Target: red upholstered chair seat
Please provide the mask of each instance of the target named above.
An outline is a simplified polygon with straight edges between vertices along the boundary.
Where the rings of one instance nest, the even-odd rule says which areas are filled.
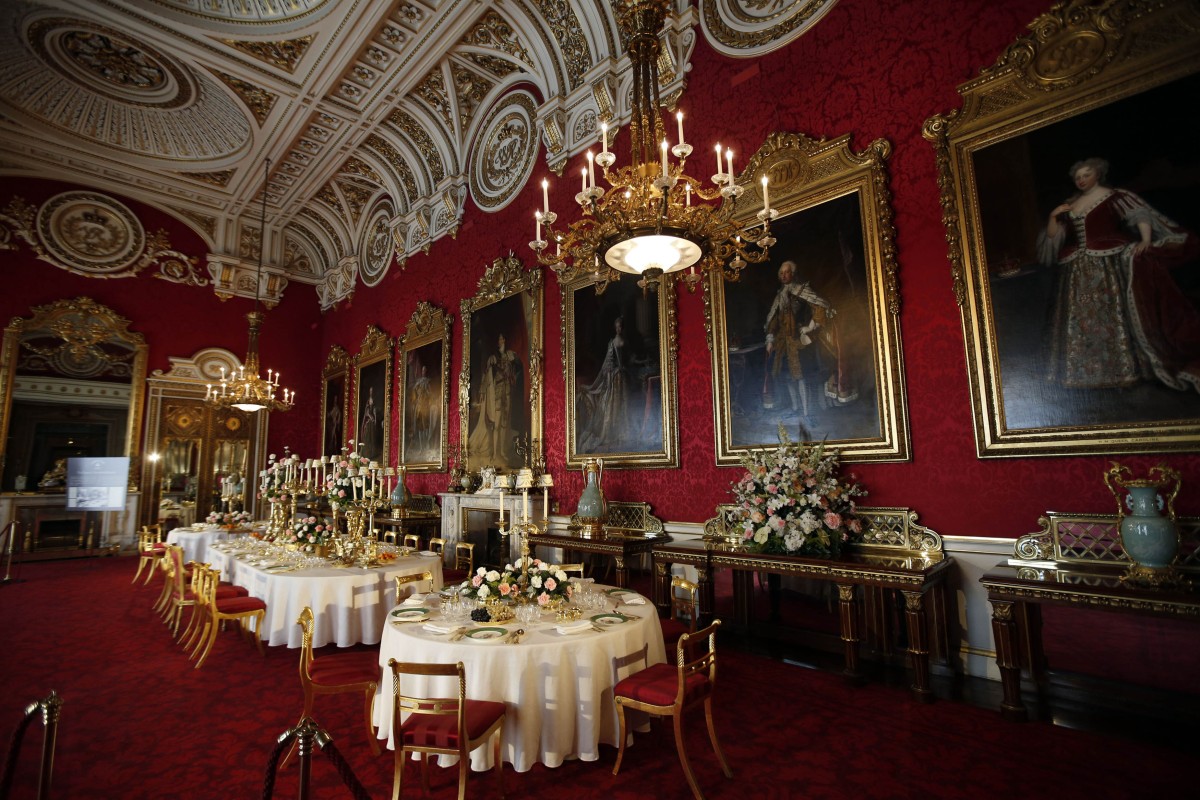
[[[671,618],[660,618],[660,623],[662,630],[665,644],[669,653],[671,652],[682,634],[692,632],[692,628],[687,624],[677,619]]]
[[[620,681],[614,688],[614,695],[629,698],[641,703],[663,706],[672,706],[675,702],[678,690],[678,670],[675,664],[659,663]],[[710,691],[711,685],[704,674],[697,672],[686,676],[684,703],[689,704],[704,697]]]
[[[459,734],[457,728],[457,716],[427,716],[418,714],[410,716],[399,729],[403,744],[408,747],[424,747],[459,748]],[[499,719],[503,718],[506,712],[506,706],[503,702],[467,700],[465,710],[465,726],[468,740],[474,740],[481,736]]]
[[[265,610],[266,605],[264,601],[260,599],[246,596],[223,598],[218,595],[215,602],[218,611],[223,614],[235,614],[258,610]]]
[[[160,555],[166,552],[167,546],[165,543],[155,543],[148,548],[146,552],[153,554]]]
[[[313,659],[309,665],[309,676],[314,684],[328,686],[378,681],[381,675],[381,671],[376,654],[365,652],[329,655]]]

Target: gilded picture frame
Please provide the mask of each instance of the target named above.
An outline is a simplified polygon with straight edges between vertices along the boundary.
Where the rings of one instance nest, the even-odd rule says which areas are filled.
[[[355,390],[355,433],[352,450],[380,465],[389,465],[391,413],[391,371],[394,340],[376,325],[369,325],[355,360],[356,369]]]
[[[1200,96],[1200,10],[1195,3],[1170,1],[1146,6],[1144,13],[1126,14],[1120,5],[1073,2],[1052,8],[977,78],[959,87],[963,108],[928,119],[922,131],[935,150],[954,296],[960,306],[977,452],[980,458],[1194,451],[1200,441],[1200,337],[1185,331],[1200,326],[1200,282],[1195,281],[1200,213],[1193,199],[1200,188],[1200,161],[1194,143],[1200,131],[1187,99]]]
[[[422,300],[417,306],[399,343],[397,394],[400,411],[399,462],[413,472],[444,472],[447,468],[447,425],[449,409],[451,326],[452,318],[441,309]]]
[[[749,450],[778,445],[780,426],[792,441],[823,441],[839,450],[844,461],[872,462],[905,461],[910,457],[910,439],[899,323],[899,300],[891,206],[885,162],[892,149],[886,140],[875,140],[861,153],[851,151],[849,134],[830,140],[814,140],[800,133],[772,133],[738,179],[745,190],[736,215],[748,223],[763,206],[761,176],[768,175],[771,207],[777,214],[770,227],[776,240],[765,263],[747,265],[734,282],[714,273],[706,276],[705,312],[712,360],[717,465],[736,465]]]
[[[460,443],[465,470],[475,473],[488,466],[507,471],[542,462],[543,282],[541,270],[526,270],[519,259],[510,254],[489,264],[479,282],[475,296],[461,300],[460,309],[463,328],[462,364],[458,391]]]
[[[637,286],[637,276],[623,275],[597,291],[593,279],[585,277],[561,286],[562,350],[564,354],[566,467],[581,467],[587,457],[602,457],[607,468],[679,467],[675,281],[663,281],[656,292],[647,292]]]
[[[350,385],[349,380],[349,368],[351,359],[345,349],[338,345],[333,345],[330,349],[322,373],[322,405],[321,409],[322,455],[339,455],[347,441],[346,422],[349,418]]]

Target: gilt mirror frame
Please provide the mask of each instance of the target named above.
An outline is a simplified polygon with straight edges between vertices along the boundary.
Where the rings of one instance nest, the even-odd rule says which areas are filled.
[[[391,417],[391,372],[394,341],[388,334],[372,323],[368,328],[355,359],[356,372],[354,386],[355,428],[354,443],[351,450],[381,465],[389,464]]]
[[[459,434],[464,466],[469,473],[489,466],[512,472],[531,463],[536,466],[545,461],[542,448],[543,360],[543,277],[540,269],[526,270],[519,259],[510,253],[507,257],[494,259],[478,282],[476,294],[461,301],[460,312],[463,328],[462,363],[458,386]],[[483,376],[498,364],[498,339],[501,335],[516,359],[504,369],[516,379],[517,394],[510,398],[509,417],[502,426],[491,430],[499,441],[500,455],[495,453],[489,440],[489,429],[481,421],[481,412],[488,410],[488,392]]]
[[[128,351],[131,355],[121,363],[127,363],[130,382],[128,414],[122,454],[130,459],[129,491],[139,491],[141,468],[140,448],[143,424],[148,347],[143,334],[129,330],[130,321],[88,297],[82,296],[33,307],[31,318],[14,317],[5,329],[0,357],[0,473],[7,458],[7,447],[16,377],[21,361],[21,343],[32,335],[61,339],[62,343],[56,352],[67,350],[72,360],[106,361],[110,358],[98,345],[111,344]]]
[[[400,427],[398,463],[411,472],[445,472],[447,468],[447,432],[449,416],[451,329],[452,319],[444,310],[422,300],[417,306],[399,343],[398,372],[398,396]]]
[[[331,347],[326,359],[322,374],[321,437],[323,456],[340,455],[348,437],[346,433],[349,414],[351,388],[349,374],[351,359],[345,349],[336,344]]]
[[[1194,2],[1166,0],[1129,13],[1123,4],[1094,4],[1072,0],[1043,13],[981,76],[959,86],[962,108],[927,119],[922,132],[934,147],[954,296],[960,307],[977,451],[979,458],[1194,451],[1200,441],[1200,373],[1160,369],[1152,342],[1160,331],[1138,309],[1149,271],[1174,287],[1187,271],[1167,262],[1157,221],[1145,259],[1136,248],[1141,235],[1119,209],[1127,201],[1197,236],[1200,220],[1194,199],[1200,187],[1195,141],[1200,132],[1189,102],[1200,94],[1200,10]],[[1073,183],[1085,159],[1105,159],[1096,202],[1076,215],[1084,231],[1094,231],[1092,211],[1111,209],[1113,238],[1086,251],[1076,250],[1072,216],[1061,211],[1081,191]],[[1091,263],[1095,251],[1106,267],[1090,267],[1089,280],[1114,280],[1119,286],[1100,313],[1098,294],[1083,290],[1075,263]],[[1075,321],[1087,318],[1087,327],[1103,321],[1104,334],[1079,328]],[[1179,308],[1196,317],[1196,303],[1185,298]],[[1068,236],[1062,247],[1046,234]]]
[[[799,133],[771,133],[737,180],[745,189],[734,216],[749,225],[763,205],[762,175],[769,177],[770,205],[777,214],[770,227],[775,239],[766,262],[746,266],[733,280],[715,271],[705,276],[705,321],[713,367],[714,420],[717,465],[734,466],[750,451],[778,445],[780,424],[793,441],[826,441],[848,462],[890,462],[910,459],[910,437],[899,321],[899,297],[893,226],[886,163],[892,146],[879,138],[858,154],[850,148],[850,136],[816,140]],[[790,345],[781,333],[772,333],[775,303],[785,296],[779,285],[788,262],[793,285],[812,318]]]
[[[637,276],[621,275],[598,288],[592,277],[583,277],[561,284],[562,351],[564,355],[566,467],[581,468],[588,457],[602,457],[606,468],[679,468],[677,373],[676,281],[662,281],[655,292],[647,292],[638,286]],[[618,320],[622,331],[615,331]]]

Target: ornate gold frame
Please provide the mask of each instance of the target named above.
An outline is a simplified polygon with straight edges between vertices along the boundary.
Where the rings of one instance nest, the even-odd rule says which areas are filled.
[[[562,351],[564,355],[566,453],[566,466],[570,468],[582,467],[587,457],[603,457],[605,467],[656,468],[675,468],[679,466],[677,377],[677,319],[674,281],[665,281],[656,293],[658,320],[658,354],[661,378],[659,393],[662,446],[655,450],[633,451],[584,451],[578,445],[577,374],[575,299],[580,292],[596,293],[594,281],[588,276],[561,285]],[[643,293],[632,276],[623,276],[617,281],[611,282],[599,293],[602,297],[622,292]]]
[[[982,458],[1127,452],[1192,451],[1200,440],[1200,418],[1145,421],[1098,421],[1019,427],[1007,420],[995,299],[999,280],[1009,276],[995,254],[990,270],[984,238],[984,200],[976,157],[986,148],[1035,134],[1088,112],[1093,112],[1200,71],[1200,11],[1194,2],[1172,0],[1150,3],[1095,3],[1073,0],[1056,6],[1030,24],[1031,33],[1021,37],[975,79],[958,87],[963,108],[927,119],[922,132],[934,147],[954,295],[960,307],[973,412],[977,454]],[[1044,219],[1042,208],[1028,210],[1033,220]],[[1081,397],[1077,402],[1101,409],[1097,401]],[[1146,122],[1144,136],[1149,141],[1156,126]],[[1073,156],[1079,160],[1099,154],[1089,151]],[[1004,198],[1023,205],[1022,198]]]
[[[476,294],[461,301],[460,311],[463,327],[462,363],[458,386],[459,431],[462,465],[469,473],[485,466],[512,469],[520,467],[523,463],[499,464],[484,463],[471,453],[469,445],[470,432],[472,319],[475,314],[489,306],[517,295],[522,295],[529,337],[529,361],[526,382],[530,420],[530,452],[525,460],[538,464],[544,460],[542,440],[543,322],[543,273],[536,269],[527,271],[519,259],[511,254],[507,257],[495,259],[478,282]]]
[[[447,448],[449,415],[451,326],[453,318],[442,309],[421,300],[410,319],[404,336],[399,339],[398,382],[400,432],[399,441],[399,462],[413,472],[443,472],[447,470]],[[406,436],[408,429],[408,353],[434,343],[440,343],[442,348],[440,369],[441,391],[438,456],[435,460],[410,461],[407,449]]]
[[[391,418],[391,394],[393,339],[377,326],[370,324],[354,361],[356,368],[354,389],[355,429],[355,446],[351,449],[363,455],[359,439],[361,404],[362,378],[363,370],[383,361],[383,395],[380,408],[382,429],[380,453],[376,459],[381,465],[389,465]]]
[[[910,438],[899,322],[899,298],[892,215],[885,162],[892,150],[887,140],[875,140],[861,154],[851,151],[849,134],[830,140],[813,140],[802,134],[777,132],[770,135],[738,179],[746,190],[738,214],[748,222],[762,206],[761,175],[769,176],[771,207],[779,213],[773,232],[785,218],[852,195],[858,196],[866,285],[864,289],[867,312],[878,425],[876,436],[839,438],[835,432],[821,431],[829,445],[837,447],[845,461],[870,462],[905,461],[910,458]],[[713,274],[706,276],[705,323],[712,358],[716,452],[717,465],[737,465],[744,454],[756,448],[776,445],[776,438],[758,442],[735,442],[728,336],[725,280]],[[774,271],[787,257],[788,241],[773,244],[770,264],[747,268]],[[802,249],[803,241],[789,246]]]
[[[33,314],[31,318],[14,317],[5,329],[0,357],[0,469],[5,460],[12,409],[12,399],[21,343],[25,335],[36,332],[61,338],[66,348],[86,350],[101,342],[113,342],[129,349],[133,354],[130,370],[130,400],[124,454],[130,458],[130,491],[139,491],[138,477],[141,473],[140,448],[142,434],[148,347],[142,334],[128,330],[131,321],[87,297],[78,297],[31,308]]]
[[[339,345],[333,345],[328,354],[322,373],[321,437],[321,449],[325,450],[326,430],[326,423],[329,411],[329,385],[332,380],[340,379],[342,383],[342,435],[337,451],[330,453],[322,453],[323,456],[338,454],[348,438],[349,402],[352,387],[349,378],[349,368],[351,359],[347,352]]]

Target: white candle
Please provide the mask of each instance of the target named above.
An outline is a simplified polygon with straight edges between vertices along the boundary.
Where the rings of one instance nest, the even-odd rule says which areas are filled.
[[[503,526],[504,518],[504,509],[505,511],[504,500],[505,496],[503,487],[501,487],[499,498],[499,521]]]
[[[721,150],[721,145],[718,143],[715,148],[716,153],[717,165],[717,174],[720,174],[722,171]]]
[[[523,493],[523,522],[528,523],[530,516],[529,494],[527,489]]]
[[[691,188],[690,183],[685,183],[685,203],[687,207],[690,207]]]
[[[541,226],[542,214],[535,211],[535,222],[536,228],[535,241],[542,241]]]
[[[727,171],[730,176],[730,180],[732,181],[734,173],[733,170],[733,155],[731,149],[726,149],[725,154],[726,155]]]
[[[543,492],[543,520],[548,522],[548,488],[544,487]]]
[[[548,180],[543,179],[541,184],[543,191],[543,212],[549,214],[548,193]]]
[[[666,139],[664,138],[661,143],[661,158],[662,174],[665,178],[667,175],[667,155],[668,143]]]
[[[608,128],[607,123],[601,123],[602,141],[602,152],[608,153],[608,143],[607,134]]]
[[[685,144],[683,129],[683,115],[681,111],[676,112],[678,140],[680,145]]]
[[[587,189],[587,168],[581,168],[581,191],[585,192]]]
[[[768,186],[768,177],[764,174],[761,179],[763,194],[763,209],[768,215],[770,210]]]
[[[595,187],[594,167],[594,156],[591,150],[587,151],[588,167],[588,174],[589,186],[593,188]]]

